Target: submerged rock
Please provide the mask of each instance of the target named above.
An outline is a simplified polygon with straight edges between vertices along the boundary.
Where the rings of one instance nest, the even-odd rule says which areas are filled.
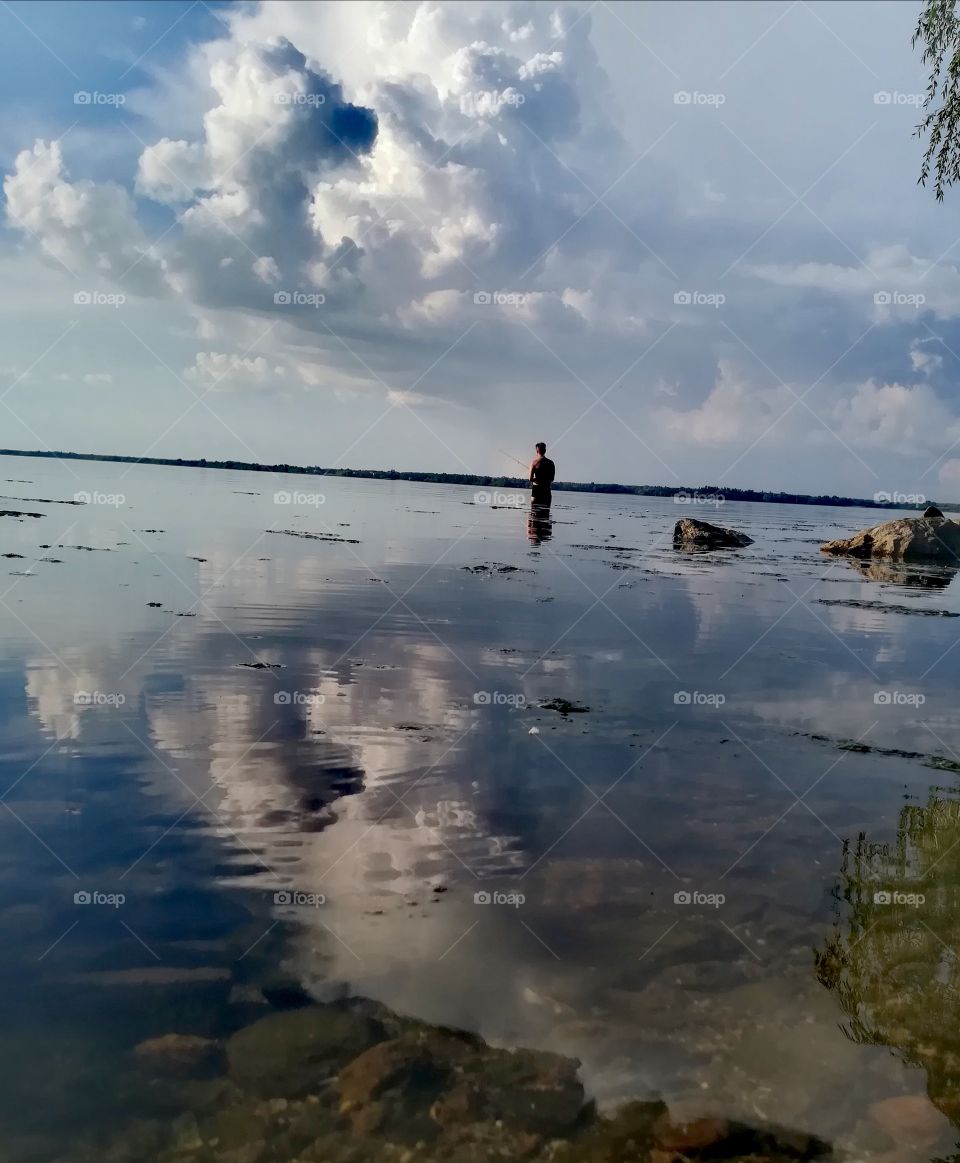
[[[375,1020],[339,1007],[317,1006],[274,1013],[237,1032],[227,1042],[226,1051],[230,1078],[242,1088],[265,1097],[295,1097],[315,1091],[349,1062],[385,1037],[384,1027]]]
[[[94,1140],[63,1163],[327,1163],[364,1163],[375,1158],[403,1163],[500,1163],[504,1158],[541,1163],[712,1163],[749,1159],[757,1163],[797,1163],[829,1156],[829,1146],[810,1136],[767,1126],[756,1128],[709,1115],[675,1121],[662,1101],[631,1102],[609,1117],[599,1115],[578,1078],[579,1060],[539,1050],[493,1048],[476,1034],[428,1024],[396,1013],[369,999],[355,998],[271,1014],[234,1034],[226,1044],[229,1080],[176,1082],[176,1087],[210,1087],[178,1117],[154,1126],[146,1137],[133,1125],[106,1147]],[[218,1043],[175,1033],[140,1044],[137,1057],[193,1057]],[[888,1107],[875,1111],[877,1123],[897,1126],[903,1141],[921,1141],[927,1131],[913,1111]]]
[[[400,1134],[404,1139],[428,1137],[466,1124],[495,1123],[528,1134],[558,1136],[569,1133],[589,1108],[585,1106],[584,1089],[577,1075],[579,1061],[547,1052],[495,1049],[471,1034],[420,1027],[373,1047],[341,1070],[336,1083],[341,1097],[341,1110],[348,1113],[356,1131]]]
[[[588,1131],[554,1155],[555,1163],[625,1163],[647,1159],[652,1163],[673,1163],[691,1159],[730,1160],[751,1160],[775,1163],[826,1158],[831,1156],[830,1145],[810,1135],[772,1126],[757,1128],[720,1118],[707,1116],[691,1120],[673,1122],[663,1101],[638,1101],[629,1103],[609,1118],[599,1119]]]
[[[219,1064],[221,1057],[220,1043],[213,1039],[194,1035],[171,1033],[142,1041],[133,1049],[140,1066],[157,1074],[186,1075],[211,1070]]]
[[[850,538],[834,540],[821,545],[821,552],[836,555],[847,555],[860,558],[878,557],[899,560],[921,560],[955,565],[960,564],[960,522],[947,519],[932,506],[922,517],[899,519],[881,524],[859,532]],[[938,515],[927,516],[933,508]]]
[[[728,548],[741,548],[753,543],[753,539],[745,534],[706,522],[690,518],[683,518],[675,524],[673,540],[675,548],[713,549]]]

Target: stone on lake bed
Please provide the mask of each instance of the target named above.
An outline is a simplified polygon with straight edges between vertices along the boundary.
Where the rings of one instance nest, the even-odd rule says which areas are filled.
[[[337,1080],[342,1112],[347,1113],[357,1131],[402,1131],[403,1136],[417,1138],[468,1123],[494,1124],[531,1134],[567,1135],[581,1117],[585,1103],[583,1087],[577,1076],[578,1060],[547,1052],[490,1048],[477,1037],[440,1029],[420,1028],[374,1046],[342,1069]]]
[[[165,1035],[144,1040],[135,1046],[134,1053],[140,1065],[156,1073],[180,1075],[194,1073],[215,1067],[221,1058],[221,1046],[217,1040],[195,1035],[170,1033]]]
[[[922,517],[901,518],[860,531],[850,538],[834,540],[821,545],[821,551],[829,554],[865,558],[875,557],[911,561],[920,560],[955,565],[960,564],[960,522],[945,518],[936,507],[931,506]],[[927,515],[932,510],[939,515]]]
[[[226,1050],[230,1078],[241,1088],[264,1097],[294,1097],[315,1091],[349,1062],[387,1036],[381,1023],[364,1015],[334,1006],[316,1005],[272,1014],[237,1032],[227,1041]]]
[[[691,518],[681,518],[675,525],[673,540],[674,548],[708,549],[741,548],[753,543],[753,539],[743,533],[706,522]]]

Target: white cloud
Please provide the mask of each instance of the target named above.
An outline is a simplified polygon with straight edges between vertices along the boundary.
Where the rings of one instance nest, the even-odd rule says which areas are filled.
[[[70,273],[120,281],[144,295],[160,294],[163,284],[163,264],[150,253],[150,246],[136,218],[134,202],[120,185],[87,181],[70,182],[64,169],[60,144],[37,141],[32,150],[22,150],[16,157],[14,171],[3,180],[7,213],[13,225],[38,241],[44,253],[61,263]]]
[[[960,268],[912,255],[903,243],[870,250],[862,264],[852,263],[848,265],[810,262],[797,264],[785,263],[753,266],[752,272],[760,278],[784,287],[819,290],[828,294],[844,296],[881,322],[916,319],[919,312],[928,311],[941,320],[960,317]]]
[[[715,383],[706,399],[698,406],[690,409],[660,407],[655,413],[655,420],[665,438],[699,445],[744,446],[770,432],[770,440],[782,439],[785,433],[780,418],[786,413],[795,398],[783,385],[756,385],[747,380],[737,368],[726,362],[720,362]]]
[[[881,449],[901,453],[933,453],[960,438],[960,418],[927,384],[907,385],[896,383],[879,384],[871,380],[857,386],[852,395],[838,402],[833,410],[834,428],[842,439],[856,447]]]
[[[206,389],[231,390],[249,388],[263,389],[276,387],[281,383],[286,370],[283,366],[273,366],[262,356],[253,357],[211,351],[196,353],[195,363],[184,371],[185,380],[199,384]]]

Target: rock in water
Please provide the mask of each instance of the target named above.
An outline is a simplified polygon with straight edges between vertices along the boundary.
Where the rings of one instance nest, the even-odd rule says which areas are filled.
[[[821,545],[821,552],[863,558],[875,557],[911,561],[923,560],[953,565],[960,565],[960,522],[946,519],[937,509],[938,516],[927,516],[935,507],[931,507],[922,517],[897,519],[861,531],[850,538],[831,541]]]
[[[585,1110],[584,1089],[577,1076],[578,1061],[547,1052],[518,1049],[512,1051],[490,1047],[478,1038],[461,1032],[420,1027],[390,1041],[377,1044],[341,1070],[337,1080],[342,1112],[348,1115],[356,1133],[380,1132],[392,1136],[422,1138],[470,1124],[483,1124],[535,1135],[563,1136],[572,1132]]]
[[[945,516],[943,512],[935,505],[930,505],[924,510],[923,517],[926,519],[939,518],[943,519]]]
[[[134,1049],[134,1053],[141,1066],[155,1074],[188,1075],[216,1068],[220,1057],[220,1044],[214,1039],[188,1034],[171,1033],[140,1042]]]
[[[715,549],[724,548],[740,548],[753,543],[753,539],[742,533],[705,522],[690,518],[683,518],[676,523],[673,539],[675,548]]]
[[[237,1032],[227,1042],[226,1049],[230,1078],[243,1089],[265,1097],[295,1097],[315,1091],[350,1061],[387,1036],[379,1022],[360,1014],[333,1006],[316,1005],[272,1014]]]

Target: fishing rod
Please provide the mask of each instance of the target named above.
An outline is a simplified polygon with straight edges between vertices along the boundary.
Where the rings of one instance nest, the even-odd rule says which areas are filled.
[[[500,454],[514,461],[522,467],[525,471],[528,470],[528,465],[524,462],[515,457],[511,454],[507,453],[502,450],[497,450]]]

